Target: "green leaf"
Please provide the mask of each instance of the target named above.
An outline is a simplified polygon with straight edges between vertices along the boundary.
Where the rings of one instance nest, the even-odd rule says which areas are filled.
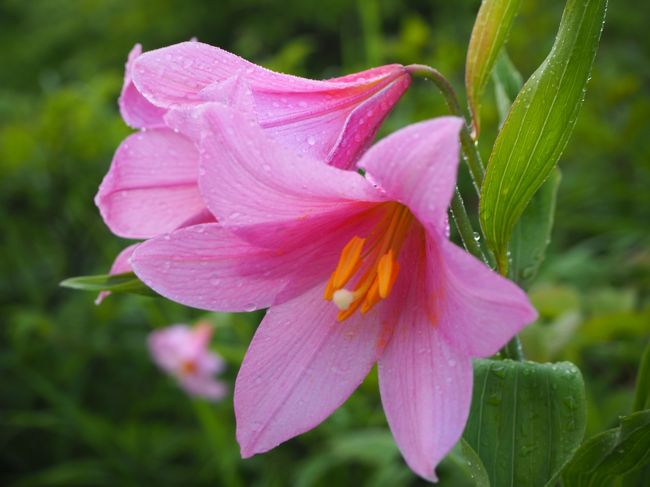
[[[67,279],[60,283],[61,286],[74,289],[94,292],[107,291],[114,293],[130,293],[151,296],[159,296],[155,292],[148,287],[132,272],[109,275],[80,276]]]
[[[480,220],[487,242],[495,253],[500,271],[504,274],[507,267],[507,245],[514,226],[535,193],[551,173],[567,143],[583,101],[586,86],[598,45],[605,15],[607,0],[568,0],[554,45],[547,58],[526,83],[517,97],[497,138],[491,155],[482,189],[480,207]]]
[[[544,259],[547,246],[549,242],[554,219],[557,193],[561,178],[559,169],[556,168],[548,179],[534,196],[520,219],[514,227],[510,245],[511,255],[511,264],[510,275],[513,280],[525,288],[531,283]]]
[[[621,418],[619,427],[603,432],[591,438],[582,445],[564,471],[562,477],[564,487],[579,487],[584,486],[595,487],[612,485],[614,478],[642,467],[650,463],[650,410],[643,410]]]
[[[640,363],[636,382],[636,386],[634,406],[634,410],[636,411],[644,409],[650,409],[650,343],[648,343],[643,353]]]
[[[560,170],[556,168],[534,196],[514,228],[511,240],[511,263],[510,275],[513,280],[525,288],[531,283],[544,259],[553,225],[557,192],[561,178]],[[505,122],[513,101],[521,89],[522,79],[520,74],[510,60],[504,48],[498,57],[492,74],[494,83],[500,123]]]
[[[467,52],[465,80],[469,106],[472,113],[474,131],[478,135],[480,128],[480,99],[500,50],[505,43],[520,4],[520,0],[483,0],[473,28]]]
[[[543,486],[565,465],[582,441],[586,422],[586,403],[583,380],[579,370],[572,363],[541,364],[530,362],[476,360],[474,367],[474,393],[469,419],[463,436],[480,457],[488,474],[491,485],[502,487],[524,487]]]
[[[331,441],[329,451],[336,457],[348,461],[353,460],[358,461],[372,465],[380,465],[388,463],[394,459],[399,457],[399,452],[390,431],[382,429],[367,429],[369,430],[358,431],[353,434],[338,436]]]
[[[513,280],[525,288],[531,283],[544,259],[553,225],[557,192],[561,178],[560,171],[556,168],[534,196],[514,228],[511,240],[511,263],[510,275]],[[522,77],[510,60],[505,49],[502,49],[492,73],[494,84],[500,123],[505,122],[513,101],[521,89]]]
[[[328,471],[340,465],[358,463],[372,467],[373,474],[366,485],[381,486],[404,485],[414,475],[407,470],[401,461],[399,451],[391,434],[387,429],[369,429],[344,435],[339,435],[332,437],[327,446],[322,451],[320,455],[314,455],[297,467],[292,485],[303,487],[323,484],[322,479]]]
[[[504,123],[512,104],[520,90],[523,83],[523,78],[511,61],[504,48],[498,56],[492,73],[499,116],[500,124]]]
[[[445,459],[448,463],[452,463],[468,477],[471,479],[476,487],[490,487],[490,481],[484,466],[477,454],[468,442],[463,437]]]

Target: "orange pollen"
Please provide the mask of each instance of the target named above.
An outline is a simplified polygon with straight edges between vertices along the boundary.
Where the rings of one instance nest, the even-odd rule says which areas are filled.
[[[337,317],[338,321],[343,321],[352,315],[358,308],[363,315],[379,302],[389,296],[399,271],[398,257],[414,218],[409,209],[399,203],[391,202],[382,204],[383,216],[365,239],[355,235],[345,246],[341,252],[338,263],[327,284],[324,294],[325,299],[334,302],[340,310]],[[345,285],[362,270],[352,290],[346,289]]]

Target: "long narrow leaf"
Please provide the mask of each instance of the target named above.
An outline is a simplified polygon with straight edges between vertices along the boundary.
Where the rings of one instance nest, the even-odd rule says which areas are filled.
[[[564,12],[554,46],[546,59],[526,83],[517,97],[498,136],[490,158],[481,194],[480,217],[486,240],[495,253],[500,270],[504,272],[507,267],[507,245],[514,226],[535,193],[547,178],[557,162],[570,136],[583,101],[586,87],[597,49],[604,21],[607,0],[568,0]]]
[[[60,282],[60,286],[74,289],[94,292],[107,291],[114,293],[130,293],[151,296],[157,296],[157,294],[143,283],[133,272],[109,275],[104,275],[82,276],[70,278]]]
[[[480,99],[498,55],[506,40],[520,4],[520,0],[483,0],[473,28],[469,44],[466,61],[465,81],[469,105],[472,115],[474,130],[477,136],[480,129]]]
[[[644,410],[625,417],[620,418],[620,426],[616,428],[603,432],[591,438],[582,445],[563,473],[562,477],[565,487],[602,487],[611,486],[614,478],[640,468],[650,463],[650,410]]]
[[[510,59],[505,49],[502,49],[496,61],[492,74],[492,78],[494,83],[497,108],[499,115],[500,126],[504,123],[513,102],[521,89],[523,82],[523,78]]]

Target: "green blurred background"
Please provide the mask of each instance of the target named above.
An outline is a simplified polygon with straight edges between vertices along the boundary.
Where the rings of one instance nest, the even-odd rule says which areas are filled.
[[[93,305],[94,296],[57,287],[68,276],[105,273],[119,249],[126,245],[105,228],[92,199],[120,140],[130,132],[119,117],[116,103],[128,51],[138,41],[148,50],[196,37],[271,68],[315,78],[332,77],[387,62],[431,64],[444,72],[462,94],[464,55],[479,1],[411,0],[223,0],[217,1],[127,0],[0,0],[0,484],[15,486],[86,485],[415,485],[421,482],[404,466],[386,428],[374,374],[325,424],[267,454],[242,462],[235,440],[231,398],[215,405],[189,399],[150,362],[144,338],[152,328],[199,319],[202,313],[159,300],[133,296],[113,296],[100,306]],[[523,335],[526,355],[533,360],[573,360],[583,369],[590,399],[587,436],[615,424],[617,415],[629,413],[637,363],[650,334],[650,41],[646,27],[650,9],[638,0],[613,0],[588,93],[575,133],[562,159],[563,177],[551,250],[531,294],[543,317]],[[526,78],[538,66],[552,44],[564,2],[525,0],[508,46],[512,59]],[[217,328],[214,345],[230,364],[224,379],[232,384],[244,352],[261,314],[209,316]],[[385,125],[383,134],[413,121],[444,113],[444,105],[431,85],[417,80]],[[482,111],[485,130],[481,147],[486,159],[496,130],[497,115],[490,88]],[[448,461],[440,467],[441,486],[470,485]],[[471,191],[464,191],[470,206],[477,206]]]

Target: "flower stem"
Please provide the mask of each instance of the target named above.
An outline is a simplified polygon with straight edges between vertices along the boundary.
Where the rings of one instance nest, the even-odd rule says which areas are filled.
[[[473,229],[462,198],[457,188],[456,187],[451,204],[451,210],[454,221],[464,246],[467,251],[487,264],[488,262],[486,257],[477,241],[476,235]]]
[[[523,353],[522,344],[517,334],[500,350],[500,354],[505,358],[508,358],[517,361],[523,361],[525,358]]]
[[[640,411],[645,408],[650,407],[650,396],[645,385],[650,383],[650,344],[648,344],[644,351],[640,362],[636,385],[635,397],[634,401],[633,412]]]
[[[433,68],[425,65],[413,64],[406,67],[407,71],[414,76],[421,76],[431,80],[441,92],[451,113],[464,119],[465,123],[461,131],[460,138],[461,144],[474,186],[479,195],[480,189],[483,181],[485,170],[476,144],[470,133],[463,110],[462,110],[457,97],[453,88],[449,82],[440,72]]]

